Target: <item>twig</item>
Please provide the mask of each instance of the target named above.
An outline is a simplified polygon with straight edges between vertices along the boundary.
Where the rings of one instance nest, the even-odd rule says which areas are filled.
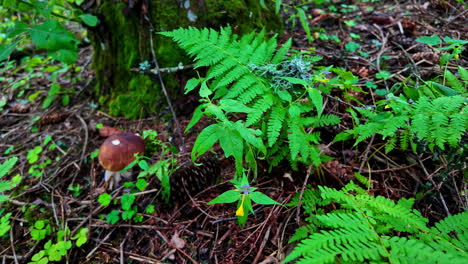
[[[89,138],[87,125],[83,118],[78,114],[75,111],[74,115],[78,118],[82,125],[85,133],[85,140],[83,144],[82,154],[80,158],[79,165],[81,168],[81,165],[84,159],[86,153],[87,143],[88,145],[88,140]]]
[[[13,255],[15,263],[15,264],[19,264],[15,249],[14,244],[13,227],[11,227],[10,230],[10,240],[11,248]]]
[[[120,253],[120,264],[124,264],[124,254],[123,247],[126,241],[126,238],[124,238],[124,239],[120,245],[119,247]]]
[[[178,136],[180,141],[179,144],[179,150],[182,152],[186,151],[185,150],[185,144],[184,139],[182,135],[180,125],[178,121],[177,116],[171,102],[164,84],[161,74],[157,74],[161,87],[162,90],[164,94],[174,120],[176,127],[176,133]],[[160,70],[156,55],[154,51],[153,36],[152,36],[154,29],[152,24],[149,18],[145,14],[145,19],[146,19],[150,26],[149,32],[150,40],[150,48],[152,56],[152,60],[158,73],[160,72]]]
[[[161,73],[172,73],[183,70],[190,69],[194,67],[194,64],[184,65],[181,64],[181,62],[178,66],[172,67],[163,68],[155,69],[149,69],[148,71],[153,74],[156,75],[157,75]],[[138,68],[133,68],[129,70],[133,72],[146,72]]]
[[[271,225],[270,224],[265,234],[264,238],[262,242],[255,258],[253,262],[253,264],[256,264],[258,261],[269,238],[271,229]]]
[[[153,259],[149,257],[143,256],[130,252],[124,251],[124,254],[128,255],[128,258],[134,260],[138,260],[136,261],[142,262],[154,264],[163,264],[163,263],[155,259]],[[103,250],[119,253],[120,253],[120,250],[116,248],[110,247],[106,248],[103,248]]]
[[[447,206],[444,198],[440,191],[440,186],[442,183],[439,185],[435,183],[435,182],[433,179],[433,175],[442,168],[446,166],[443,166],[431,174],[429,174],[422,160],[418,157],[418,159],[417,159],[425,174],[427,178],[434,186],[438,192],[443,206],[447,214],[447,215],[451,215],[451,214]]]
[[[310,176],[311,172],[313,166],[311,165],[310,165],[307,171],[306,177],[303,183],[298,201],[297,207],[296,210],[296,221],[297,225],[300,225],[300,210],[303,196],[308,180]]]
[[[182,250],[178,248],[175,249],[182,254],[195,264],[200,264],[192,258],[192,257]]]
[[[368,163],[367,158],[369,153],[375,137],[375,133],[371,138],[369,143],[363,154],[363,156],[361,164],[359,168],[359,172],[361,173],[364,166],[367,161]]]
[[[86,259],[89,259],[100,246],[108,240],[110,236],[116,229],[115,228],[112,230],[100,241],[99,242],[96,246],[96,247],[91,250],[86,256]]]

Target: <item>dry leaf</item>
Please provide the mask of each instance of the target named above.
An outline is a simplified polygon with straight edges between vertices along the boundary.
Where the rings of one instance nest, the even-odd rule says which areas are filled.
[[[176,248],[180,249],[184,248],[186,243],[185,240],[179,237],[179,233],[177,230],[172,237],[171,239],[171,243],[174,248]]]

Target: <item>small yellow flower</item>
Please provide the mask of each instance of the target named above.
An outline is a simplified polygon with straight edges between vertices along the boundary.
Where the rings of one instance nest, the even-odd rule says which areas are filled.
[[[389,105],[385,105],[384,109],[385,108],[386,109],[390,109],[392,107]]]
[[[243,206],[245,197],[245,195],[242,195],[242,199],[241,203],[239,207],[236,211],[236,216],[244,216],[244,210]]]
[[[330,81],[329,79],[318,79],[318,82],[326,83]]]
[[[454,57],[454,58],[458,60],[459,58],[459,54],[455,54]]]

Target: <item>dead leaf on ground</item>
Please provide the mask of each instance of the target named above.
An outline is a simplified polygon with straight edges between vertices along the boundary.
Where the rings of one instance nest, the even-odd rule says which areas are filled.
[[[178,249],[182,249],[184,248],[186,244],[185,240],[179,237],[179,233],[177,230],[172,237],[171,239],[171,243],[173,247]]]

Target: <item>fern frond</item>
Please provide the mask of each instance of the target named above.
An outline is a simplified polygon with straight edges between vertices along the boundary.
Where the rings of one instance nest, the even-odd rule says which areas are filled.
[[[393,112],[371,113],[367,110],[357,109],[363,116],[370,119],[365,124],[359,125],[349,132],[355,135],[357,144],[372,135],[377,134],[381,135],[389,140],[385,151],[389,151],[396,147],[396,143],[399,136],[401,149],[407,149],[409,144],[415,149],[415,144],[413,140],[414,136],[428,142],[430,147],[435,145],[444,151],[446,143],[451,146],[456,146],[461,139],[468,127],[466,111],[468,110],[465,97],[457,95],[455,96],[444,96],[431,100],[427,97],[421,96],[418,101],[411,105],[403,101]],[[394,105],[399,105],[397,100]]]
[[[414,239],[410,239],[403,237],[392,237],[386,241],[390,249],[390,254],[389,259],[391,263],[413,263],[417,262],[424,263],[449,263],[458,264],[466,263],[467,256],[459,255],[448,252],[439,251],[424,243],[419,240]]]
[[[270,94],[265,94],[264,96],[253,104],[252,107],[255,111],[250,112],[247,117],[246,126],[249,126],[254,124],[257,123],[267,110],[271,108],[273,104],[273,96]]]
[[[456,215],[451,215],[442,220],[435,224],[435,226],[431,228],[431,232],[439,236],[447,241],[447,248],[452,248],[457,247],[459,251],[468,251],[468,221],[465,220],[468,219],[468,212],[464,212]]]
[[[312,234],[309,238],[302,241],[295,249],[284,261],[287,262],[301,256],[306,256],[315,255],[314,253],[318,251],[326,252],[327,257],[325,262],[321,263],[329,263],[334,261],[334,257],[340,254],[346,260],[350,259],[359,260],[363,260],[366,258],[376,259],[379,255],[378,244],[375,242],[379,239],[374,231],[367,225],[360,225],[353,228],[343,228]],[[320,263],[320,260],[314,260],[315,261],[308,263]]]
[[[465,263],[468,256],[466,251],[468,236],[468,212],[445,218],[430,229],[426,227],[427,219],[423,218],[419,212],[411,208],[415,199],[400,199],[397,204],[391,200],[380,196],[374,197],[369,195],[361,188],[352,182],[340,190],[327,187],[319,186],[319,193],[323,199],[320,203],[311,198],[311,205],[314,209],[306,221],[319,229],[300,242],[285,260],[286,262],[295,260],[295,263],[414,263]],[[325,214],[321,213],[317,205],[326,206],[333,202],[335,210]],[[308,229],[304,228],[299,235],[304,236]],[[309,200],[303,199],[304,207],[308,206]],[[310,191],[308,193],[313,194],[318,192]]]
[[[400,133],[400,145],[402,150],[407,150],[409,145],[409,143],[411,139],[411,135],[409,131],[410,130],[405,130]]]
[[[381,196],[374,197],[368,196],[366,203],[369,207],[373,209],[377,212],[383,213],[374,217],[384,222],[390,223],[395,230],[407,232],[411,231],[424,230],[429,230],[426,226],[428,220],[420,215],[419,211],[415,210],[410,210],[398,204],[395,204],[392,200],[385,198]],[[365,196],[361,195],[356,197],[356,199],[366,199]]]
[[[382,130],[378,132],[384,137],[384,139],[389,136],[391,137],[395,136],[396,132],[399,128],[405,127],[407,126],[407,122],[410,118],[407,116],[397,116],[389,118],[388,118],[383,126]]]
[[[271,39],[267,42],[264,41],[264,31],[256,35],[253,33],[245,35],[238,41],[235,35],[233,35],[230,28],[222,28],[219,33],[212,29],[198,29],[190,27],[162,33],[160,34],[171,37],[183,48],[188,52],[188,54],[195,57],[195,68],[209,66],[211,67],[207,75],[207,79],[214,79],[212,85],[213,89],[222,89],[243,78],[250,79],[250,84],[255,83],[259,85],[251,85],[245,88],[248,94],[243,97],[242,102],[247,103],[251,101],[256,95],[261,94],[266,90],[266,85],[262,82],[262,78],[258,77],[250,71],[249,65],[262,62],[273,57],[276,45],[276,40]],[[240,90],[238,94],[243,93]],[[228,98],[234,98],[232,95]]]
[[[332,213],[334,212],[323,215],[317,215],[316,217],[322,222],[324,226],[328,227],[337,228],[352,228],[357,226],[366,225],[367,225],[366,220],[362,215],[362,214],[355,212],[342,212]]]
[[[395,137],[391,137],[393,138],[388,139],[385,145],[385,153],[388,153],[393,150],[396,146],[396,141],[397,141]]]
[[[332,114],[324,114],[319,117],[318,116],[308,117],[304,118],[303,121],[304,126],[311,127],[321,127],[339,124],[341,122],[341,118],[339,116]]]
[[[268,121],[267,125],[267,129],[268,145],[269,147],[273,146],[276,142],[280,134],[280,132],[283,126],[283,121],[285,117],[286,113],[286,110],[280,105],[275,105],[272,110],[270,118]]]
[[[238,97],[244,91],[248,89],[252,86],[254,85],[258,85],[257,80],[246,75],[247,76],[242,76],[237,82],[232,85],[225,97],[230,99]]]
[[[303,159],[307,159],[309,153],[306,149],[310,146],[309,145],[304,132],[300,124],[299,118],[290,118],[288,121],[288,134],[289,146],[291,155],[291,159],[295,160],[300,152]]]
[[[447,142],[452,146],[456,146],[457,144],[461,139],[466,130],[468,119],[467,115],[468,111],[461,111],[463,112],[453,114],[448,117],[450,117],[450,121],[449,125],[450,129],[450,133],[447,139]],[[468,110],[468,107],[466,107],[466,110]]]

